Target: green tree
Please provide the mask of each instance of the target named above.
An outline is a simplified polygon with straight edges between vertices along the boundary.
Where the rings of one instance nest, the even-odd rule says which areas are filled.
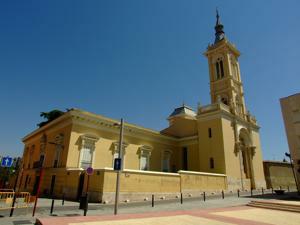
[[[59,117],[64,114],[64,112],[59,110],[51,110],[53,111],[45,112],[41,112],[40,115],[42,117],[47,120],[42,122],[38,124],[36,125],[40,127],[41,127],[45,125]]]

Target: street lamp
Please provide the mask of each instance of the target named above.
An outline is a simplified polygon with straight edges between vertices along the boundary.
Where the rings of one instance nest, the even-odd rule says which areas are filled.
[[[115,125],[120,127],[119,141],[118,152],[118,160],[115,159],[114,164],[118,161],[120,163],[119,168],[115,168],[117,167],[114,165],[114,168],[117,169],[116,187],[115,200],[114,214],[117,215],[118,211],[119,196],[120,188],[120,176],[122,171],[123,151],[122,153],[123,147],[122,149],[123,141],[123,134],[124,122],[122,117],[120,123],[121,124],[115,124]]]
[[[286,152],[285,155],[285,156],[289,158],[291,166],[293,173],[293,174],[295,181],[296,187],[299,195],[300,193],[300,191],[298,185],[297,180],[294,169],[293,162],[291,156],[291,154]]]

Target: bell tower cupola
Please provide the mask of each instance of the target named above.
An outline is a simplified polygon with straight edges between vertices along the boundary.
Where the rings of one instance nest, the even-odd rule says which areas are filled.
[[[225,32],[223,30],[224,26],[221,24],[219,14],[217,9],[216,12],[216,19],[217,17],[215,28],[215,42],[214,42],[215,44],[221,40],[225,38]]]
[[[229,106],[232,112],[233,113],[241,117],[245,118],[246,114],[246,109],[245,105],[243,88],[241,80],[238,58],[241,54],[233,44],[229,42],[225,36],[224,27],[221,23],[219,13],[217,10],[216,14],[215,37],[214,43],[208,46],[207,50],[204,54],[208,59],[210,79],[210,86],[211,104],[215,103],[220,102]]]

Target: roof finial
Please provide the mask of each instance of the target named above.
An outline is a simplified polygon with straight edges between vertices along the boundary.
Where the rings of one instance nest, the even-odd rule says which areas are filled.
[[[218,13],[218,8],[216,8],[216,17],[217,21],[216,19],[215,32],[215,43],[216,43],[220,41],[225,38],[225,32],[223,31],[223,27],[225,27],[221,24],[220,20],[219,11]]]
[[[219,18],[219,14],[217,6],[216,9],[216,19],[217,17],[216,25],[219,25],[220,23]]]

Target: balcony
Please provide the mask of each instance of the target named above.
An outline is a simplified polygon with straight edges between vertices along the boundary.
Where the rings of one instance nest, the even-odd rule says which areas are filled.
[[[214,111],[216,111],[220,110],[225,111],[230,113],[230,111],[229,106],[221,102],[219,103],[215,103],[208,105],[202,106],[198,108],[198,114],[206,113]]]

